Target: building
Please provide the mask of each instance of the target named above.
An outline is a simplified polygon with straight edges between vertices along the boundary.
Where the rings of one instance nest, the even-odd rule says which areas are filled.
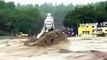
[[[107,26],[107,22],[103,22],[103,26]]]
[[[84,37],[89,36],[87,37],[92,36],[93,36],[94,30],[97,29],[97,23],[88,23],[84,24],[80,24],[79,28],[78,29],[78,36],[80,37]]]
[[[101,32],[106,34],[107,36],[107,27],[101,27]]]
[[[80,24],[79,28],[78,29],[78,36],[81,37],[87,37],[100,36],[107,36],[107,25],[106,22],[103,26],[99,27],[96,27],[99,25],[96,23],[88,23],[84,24]]]

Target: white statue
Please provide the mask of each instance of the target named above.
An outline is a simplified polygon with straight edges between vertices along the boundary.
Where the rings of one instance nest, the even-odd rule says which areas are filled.
[[[44,22],[44,25],[41,31],[37,36],[37,38],[40,38],[43,34],[44,32],[48,32],[54,30],[55,28],[54,24],[54,20],[52,16],[51,17],[51,13],[47,13],[47,16]]]

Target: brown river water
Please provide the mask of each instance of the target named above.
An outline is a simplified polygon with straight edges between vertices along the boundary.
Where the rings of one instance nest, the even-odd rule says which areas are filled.
[[[93,59],[94,57],[93,58],[94,54],[91,52],[89,51],[92,50],[96,50],[100,51],[107,52],[107,37],[101,37],[86,39],[82,39],[78,37],[70,37],[72,38],[68,38],[68,41],[64,41],[58,44],[52,45],[53,46],[43,47],[36,46],[30,47],[22,45],[24,44],[24,42],[28,39],[1,39],[0,42],[0,60],[100,60],[98,59]]]

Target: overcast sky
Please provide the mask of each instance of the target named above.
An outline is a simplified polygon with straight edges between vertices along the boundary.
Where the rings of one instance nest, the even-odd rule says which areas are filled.
[[[80,4],[86,4],[90,3],[94,2],[92,3],[103,1],[107,1],[107,0],[4,0],[7,2],[12,1],[16,3],[17,5],[17,3],[26,4],[39,4],[40,5],[46,2],[53,3],[54,4],[55,3],[60,4],[61,3],[68,4],[72,3],[73,5]]]

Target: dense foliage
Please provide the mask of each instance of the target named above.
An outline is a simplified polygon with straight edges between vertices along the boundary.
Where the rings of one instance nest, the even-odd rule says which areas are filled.
[[[101,2],[93,4],[89,4],[84,6],[79,7],[77,6],[74,10],[69,12],[65,17],[65,18],[64,22],[63,22],[66,27],[78,28],[76,27],[78,27],[80,23],[99,23],[99,24],[104,22],[107,21],[107,1],[105,2]]]
[[[60,27],[60,26],[64,25],[63,24],[64,17],[69,11],[74,9],[74,6],[71,4],[67,6],[66,6],[63,4],[58,5],[54,5],[50,3],[45,3],[39,6],[40,5],[34,5],[30,4],[24,5],[19,4],[15,5],[14,2],[5,2],[4,0],[0,0],[0,35],[4,35],[19,34],[21,32],[26,33],[30,35],[39,33],[41,28],[42,28],[43,24],[44,19],[45,21],[46,15],[46,14],[50,12],[50,14],[51,12],[55,20],[55,25]]]
[[[26,33],[30,35],[39,33],[41,28],[42,28],[44,19],[46,18],[46,14],[49,12],[52,13],[52,14],[54,18],[56,27],[60,28],[63,27],[63,23],[65,27],[71,27],[76,28],[78,27],[80,23],[85,23],[90,22],[88,23],[92,22],[91,23],[95,22],[102,23],[105,21],[107,21],[107,2],[103,2],[92,4],[87,5],[83,6],[79,5],[75,6],[71,4],[67,5],[62,4],[56,5],[58,4],[53,5],[52,3],[45,3],[39,6],[40,5],[34,5],[30,4],[24,5],[19,4],[15,5],[14,2],[5,2],[4,0],[0,0],[0,36],[7,35],[15,34],[19,34],[21,32]]]
[[[37,6],[29,5],[20,5],[20,4],[16,6],[15,6],[14,2],[6,2],[2,0],[0,0],[0,35],[4,35],[19,34],[21,32],[31,34],[35,32],[36,26],[35,25],[40,18],[40,11],[38,7]]]

